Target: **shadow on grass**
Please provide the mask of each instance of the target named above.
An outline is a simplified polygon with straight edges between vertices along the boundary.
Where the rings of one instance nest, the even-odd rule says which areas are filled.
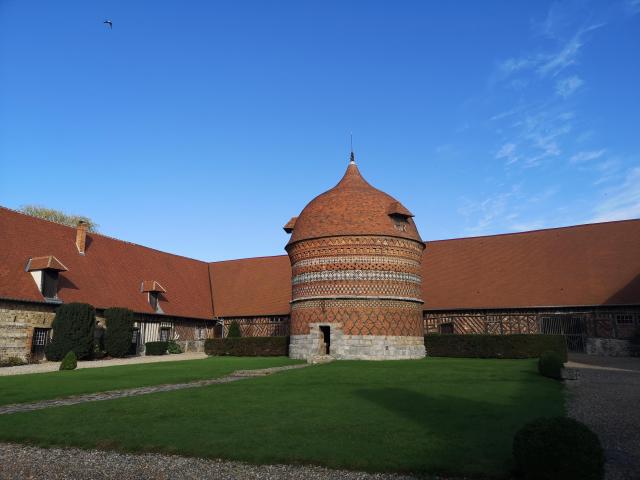
[[[534,410],[530,412],[531,399],[526,398],[526,388],[522,388],[518,395],[496,396],[495,402],[484,401],[453,395],[431,395],[403,388],[358,389],[355,394],[364,400],[380,407],[410,423],[413,429],[419,432],[414,445],[424,457],[413,472],[449,475],[470,475],[476,478],[507,478],[512,474],[514,466],[511,452],[513,435],[526,422],[541,415]]]

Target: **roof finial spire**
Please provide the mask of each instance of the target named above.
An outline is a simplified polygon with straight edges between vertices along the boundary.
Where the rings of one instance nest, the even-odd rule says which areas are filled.
[[[355,155],[353,149],[353,135],[351,131],[350,134],[350,163],[355,163]]]

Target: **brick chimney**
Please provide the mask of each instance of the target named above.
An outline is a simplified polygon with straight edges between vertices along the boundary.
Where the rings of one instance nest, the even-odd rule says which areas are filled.
[[[76,240],[76,246],[80,254],[83,255],[85,254],[86,241],[87,227],[87,223],[81,220],[77,223]]]

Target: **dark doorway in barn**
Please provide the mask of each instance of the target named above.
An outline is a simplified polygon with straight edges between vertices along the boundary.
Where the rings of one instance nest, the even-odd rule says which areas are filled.
[[[51,335],[50,337],[51,329],[47,328],[34,328],[32,340],[31,351],[31,361],[35,362],[43,360],[45,357],[45,349],[50,341]]]
[[[128,355],[137,355],[139,350],[140,344],[140,329],[135,327],[132,331],[132,337],[130,347],[128,353]]]
[[[323,336],[324,348],[324,354],[329,355],[330,353],[330,326],[320,326],[320,330]]]
[[[540,331],[544,334],[550,334],[563,335],[567,345],[567,349],[572,352],[584,352],[585,348],[587,331],[586,326],[586,319],[583,315],[575,314],[551,314],[540,319]]]

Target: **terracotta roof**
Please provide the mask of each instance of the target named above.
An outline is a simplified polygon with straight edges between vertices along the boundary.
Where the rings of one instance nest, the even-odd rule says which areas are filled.
[[[26,215],[0,207],[0,298],[7,298],[43,302],[43,297],[32,277],[25,269],[28,258],[38,252],[45,252],[62,260],[69,271],[60,272],[58,297],[66,303],[76,301],[90,303],[98,308],[120,306],[144,313],[155,313],[147,301],[147,295],[140,292],[141,280],[154,279],[162,284],[167,291],[160,300],[162,311],[168,315],[196,318],[213,318],[207,263],[158,251],[145,247],[93,233],[87,233],[86,255],[80,255],[76,247],[76,229]]]
[[[426,309],[434,310],[569,306],[640,304],[640,220],[629,220],[490,236],[428,242],[423,257],[423,297]]]
[[[279,256],[251,258],[237,260],[214,262],[210,264],[210,270],[215,316],[222,317],[258,316],[265,315],[288,315],[290,311],[291,289],[291,270],[288,255]]]
[[[161,309],[168,315],[198,318],[276,315],[288,315],[291,295],[291,270],[286,255],[206,263],[88,232],[86,254],[80,256],[75,245],[76,229],[28,216],[0,207],[0,298],[45,302],[32,276],[24,270],[28,260],[35,252],[44,252],[63,261],[68,270],[60,273],[59,298],[65,302],[80,301],[90,303],[99,308],[123,306],[138,312],[154,313],[140,287],[143,279],[152,279],[167,289],[160,299]],[[629,220],[510,234],[428,242],[423,259],[423,295],[426,309],[433,310],[605,305],[640,305],[640,220]]]
[[[156,281],[152,280],[147,280],[142,282],[141,287],[141,291],[144,292],[157,292],[166,293],[166,289]]]
[[[394,204],[398,204],[394,207],[410,214],[399,202],[389,195],[371,186],[361,175],[355,162],[350,162],[345,174],[341,180],[335,187],[313,199],[302,211],[296,221],[289,244],[306,239],[330,236],[351,235],[385,235],[422,241],[412,218],[408,218],[408,224],[403,232],[398,230],[389,215],[389,209]]]
[[[29,272],[41,270],[47,270],[66,271],[68,270],[54,255],[48,255],[50,256],[37,257],[30,259],[27,270]]]

